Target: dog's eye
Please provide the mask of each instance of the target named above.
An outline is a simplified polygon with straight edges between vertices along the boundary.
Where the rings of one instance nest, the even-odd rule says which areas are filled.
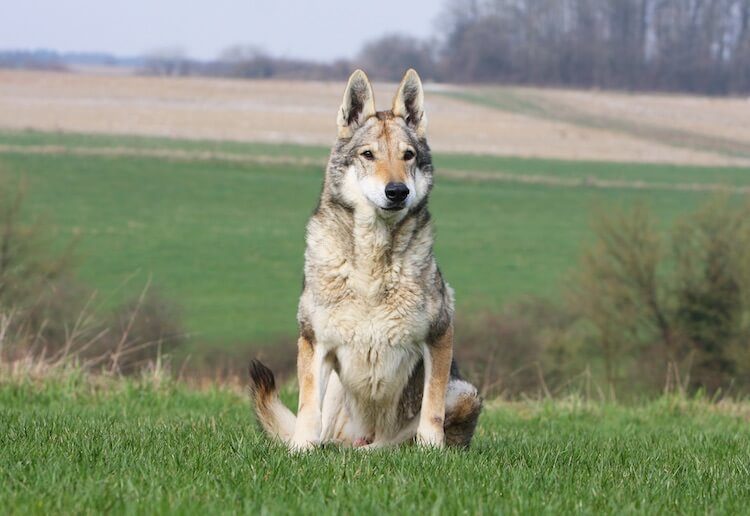
[[[371,161],[374,160],[374,156],[372,152],[370,150],[366,150],[361,153],[361,154],[364,158]]]
[[[404,152],[403,159],[406,161],[408,161],[412,159],[415,157],[415,153],[413,151],[409,150],[408,150]]]

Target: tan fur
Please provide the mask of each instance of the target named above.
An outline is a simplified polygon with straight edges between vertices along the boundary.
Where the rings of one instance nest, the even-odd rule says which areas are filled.
[[[315,389],[316,388],[314,370],[314,348],[312,342],[302,336],[298,340],[298,347],[297,368],[299,388],[299,404],[298,411],[301,412],[305,409],[305,405],[309,405],[314,403]]]
[[[392,182],[405,182],[407,179],[407,164],[403,158],[407,145],[400,137],[403,130],[395,123],[392,117],[377,121],[380,128],[380,135],[377,140],[376,150],[374,154],[376,159],[375,164],[375,175],[385,184]]]
[[[446,393],[449,379],[453,352],[453,329],[451,325],[444,335],[436,340],[434,344],[425,350],[425,354],[429,354],[429,369],[425,366],[425,387],[420,418],[420,427],[429,429],[429,434],[418,436],[420,440],[427,440],[426,444],[438,444],[443,442]]]

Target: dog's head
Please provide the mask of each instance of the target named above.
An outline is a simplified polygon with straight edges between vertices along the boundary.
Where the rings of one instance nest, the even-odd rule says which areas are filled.
[[[346,204],[356,210],[368,210],[385,220],[400,220],[411,210],[424,204],[432,186],[432,166],[429,148],[426,141],[426,117],[424,111],[424,95],[421,81],[416,71],[409,69],[400,84],[389,111],[376,111],[372,87],[365,73],[360,70],[355,71],[349,79],[338,115],[338,140],[332,155],[332,166],[329,172],[329,178],[338,198]]]

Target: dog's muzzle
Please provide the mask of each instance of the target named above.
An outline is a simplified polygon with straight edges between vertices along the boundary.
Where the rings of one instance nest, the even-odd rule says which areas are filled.
[[[389,205],[383,209],[390,211],[400,210],[404,208],[404,202],[407,198],[409,194],[409,189],[405,183],[399,182],[389,182],[385,187],[385,195],[389,202]]]

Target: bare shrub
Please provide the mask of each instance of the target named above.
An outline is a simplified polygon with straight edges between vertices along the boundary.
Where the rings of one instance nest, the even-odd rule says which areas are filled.
[[[687,341],[691,355],[690,387],[704,387],[711,393],[725,386],[742,371],[739,362],[743,360],[742,354],[750,352],[750,329],[747,324],[750,314],[750,276],[747,271],[750,260],[750,203],[742,207],[733,207],[724,199],[717,199],[679,223],[673,233],[672,242],[675,265],[673,284],[675,300],[675,325],[679,328],[680,336]]]
[[[62,320],[47,319],[38,327],[34,326],[35,320],[22,310],[12,309],[0,312],[5,340],[0,348],[0,363],[31,363],[52,369],[72,363],[86,370],[113,374],[134,375],[152,369],[158,363],[160,371],[164,370],[163,360],[168,359],[186,341],[186,335],[182,328],[178,312],[174,305],[158,294],[146,290],[138,299],[119,306],[108,316],[101,306],[94,305],[96,296],[92,294],[88,303],[82,303],[78,297],[73,297],[76,306],[83,306],[74,318],[68,309],[63,313],[65,334],[50,336],[46,331],[48,327],[63,326]],[[57,304],[64,304],[66,293],[61,291],[61,297],[49,299]]]
[[[72,240],[62,251],[55,252],[51,236],[39,222],[25,224],[22,209],[27,189],[23,183],[13,189],[0,180],[0,313],[14,312],[13,331],[34,336],[32,345],[51,346],[55,343],[62,343],[81,309],[82,291],[72,279],[72,259],[76,241]]]
[[[43,232],[39,224],[24,224],[22,217],[22,206],[27,191],[23,183],[13,190],[4,184],[0,184],[0,302],[6,305],[10,302],[16,303],[20,301],[26,303],[35,298],[51,283],[65,276],[70,271],[73,244],[61,253],[52,252],[48,235]]]
[[[49,365],[74,360],[88,368],[106,369],[115,373],[131,374],[181,345],[185,337],[177,308],[147,285],[139,297],[115,309],[112,315],[98,302],[96,293],[75,280],[72,256],[76,241],[72,241],[57,253],[50,233],[41,223],[25,223],[22,208],[26,188],[22,185],[13,189],[4,184],[0,188],[0,315],[4,324],[3,333],[5,337],[0,358],[5,362],[35,361]]]
[[[489,397],[501,396],[511,398],[527,395],[542,397],[551,395],[551,391],[567,373],[565,352],[559,353],[563,348],[556,345],[567,340],[566,335],[574,325],[575,319],[573,315],[561,307],[543,299],[532,299],[506,306],[500,312],[483,314],[474,320],[460,323],[457,328],[455,354],[463,373],[477,385],[484,396]]]
[[[184,344],[187,336],[184,330],[178,308],[155,289],[147,285],[139,297],[125,303],[116,309],[112,315],[104,323],[107,330],[106,335],[95,348],[94,352],[107,357],[108,366],[112,372],[124,374],[134,374],[144,367],[164,356],[169,356]]]
[[[629,360],[645,346],[661,343],[670,362],[677,359],[673,345],[673,330],[668,315],[664,287],[659,281],[659,266],[662,259],[662,242],[649,211],[641,204],[628,211],[613,211],[597,214],[594,226],[596,240],[584,254],[578,269],[574,274],[568,296],[594,330],[593,344],[603,362],[605,381],[611,394],[628,379],[625,373],[629,370]]]
[[[297,340],[295,336],[283,336],[279,335],[260,342],[245,342],[226,347],[202,346],[200,355],[182,368],[191,377],[208,378],[225,383],[236,383],[245,384],[247,376],[247,367],[252,359],[261,359],[273,372],[279,385],[296,381],[297,353]]]
[[[661,236],[650,213],[641,205],[630,210],[599,213],[595,227],[596,241],[585,253],[571,284],[570,295],[593,331],[590,336],[605,363],[606,379],[612,389],[623,383],[636,384],[652,389],[661,384],[668,390],[704,389],[714,393],[747,376],[750,306],[750,275],[747,270],[750,257],[750,208],[734,205],[727,197],[713,201],[676,223],[667,246]]]

